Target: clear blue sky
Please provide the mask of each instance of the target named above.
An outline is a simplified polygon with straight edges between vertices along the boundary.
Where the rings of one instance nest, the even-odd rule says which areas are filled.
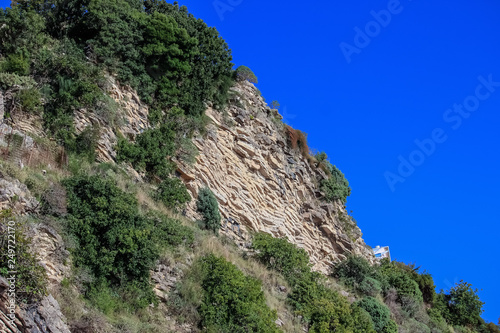
[[[463,0],[433,2],[418,0],[325,1],[310,3],[302,1],[180,0],[195,16],[216,27],[232,49],[235,64],[249,66],[259,78],[258,87],[268,101],[278,100],[287,123],[308,133],[310,147],[327,152],[332,162],[344,172],[353,189],[347,205],[360,225],[368,245],[390,245],[393,259],[420,265],[432,274],[438,289],[448,289],[462,279],[481,289],[480,297],[486,303],[483,318],[496,323],[500,315],[499,259],[500,205],[499,145],[500,101],[500,81],[500,3],[490,0],[467,1]],[[412,162],[418,166],[401,165],[401,159]],[[415,140],[426,143],[424,149],[418,147]],[[372,12],[379,13],[377,24]]]

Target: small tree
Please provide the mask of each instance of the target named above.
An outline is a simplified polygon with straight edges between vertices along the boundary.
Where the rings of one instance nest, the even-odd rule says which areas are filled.
[[[275,109],[279,109],[280,105],[280,104],[277,100],[273,100],[271,103],[272,108]]]
[[[325,200],[331,202],[340,199],[344,203],[346,202],[346,198],[350,195],[351,188],[350,190],[349,184],[343,173],[337,168],[333,165],[329,164],[329,167],[331,175],[330,177],[322,181],[320,188],[325,194]]]
[[[449,294],[444,295],[444,299],[447,304],[448,311],[445,311],[445,318],[454,325],[459,325],[463,326],[470,325],[476,325],[478,322],[483,311],[482,308],[484,302],[482,302],[477,294],[478,290],[476,289],[472,289],[472,285],[462,280],[454,287],[450,289]]]
[[[212,191],[208,188],[204,188],[200,190],[198,195],[197,206],[197,211],[201,213],[203,217],[203,223],[206,228],[213,231],[215,233],[217,233],[220,227],[220,223],[221,217],[219,212],[218,203],[216,198]]]
[[[254,73],[246,66],[241,65],[237,68],[235,72],[236,78],[238,81],[242,81],[247,80],[252,83],[258,83],[258,80]]]

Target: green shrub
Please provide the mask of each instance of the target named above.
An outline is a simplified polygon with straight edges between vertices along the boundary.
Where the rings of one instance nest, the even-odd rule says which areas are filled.
[[[477,294],[478,290],[472,288],[472,285],[464,281],[459,282],[456,286],[450,289],[448,293],[441,296],[446,306],[446,311],[444,311],[443,315],[447,321],[453,325],[464,326],[471,325],[476,326],[480,320],[481,313],[482,315],[484,302],[482,302]]]
[[[77,137],[76,135],[74,150],[77,154],[81,155],[87,158],[89,162],[93,162],[96,157],[96,150],[98,145],[99,133],[99,127],[87,126]]]
[[[305,250],[298,248],[283,238],[274,238],[270,235],[263,233],[258,233],[253,236],[252,247],[256,252],[255,257],[269,268],[281,273],[292,288],[287,301],[297,313],[304,317],[305,321],[310,323],[310,332],[350,331],[358,333],[365,332],[373,332],[373,325],[365,311],[358,308],[351,308],[346,298],[340,295],[335,291],[325,287],[321,283],[322,278],[321,274],[312,271],[309,262],[309,258]]]
[[[428,314],[430,319],[429,322],[429,328],[431,328],[432,332],[443,333],[448,333],[448,326],[440,311],[438,309],[434,308],[429,308],[427,311]]]
[[[180,245],[184,245],[189,246],[193,244],[194,240],[194,234],[192,229],[184,225],[178,220],[166,217],[164,215],[157,213],[150,213],[147,217],[153,221],[152,227],[154,231],[153,236],[153,242],[164,248],[176,247]]]
[[[42,110],[42,105],[41,101],[42,97],[40,91],[34,87],[20,90],[16,97],[19,98],[19,102],[21,107],[24,112],[33,113],[38,113]]]
[[[365,295],[374,297],[378,295],[382,292],[381,283],[377,280],[371,277],[365,277],[358,287],[358,290]]]
[[[65,181],[68,199],[68,227],[71,234],[76,238],[78,245],[74,250],[74,262],[77,267],[88,267],[95,278],[94,282],[90,287],[90,292],[104,288],[103,284],[113,292],[119,294],[121,298],[129,297],[128,306],[135,309],[157,301],[149,283],[149,272],[153,267],[162,248],[179,245],[183,243],[190,244],[193,240],[193,232],[188,228],[181,225],[179,221],[154,214],[148,217],[139,214],[137,202],[133,196],[120,190],[115,184],[108,180],[95,176],[78,175]]]
[[[241,65],[235,70],[235,74],[236,78],[238,81],[242,81],[246,80],[252,83],[258,83],[258,80],[254,73],[251,70],[251,69],[246,66]]]
[[[217,199],[213,193],[209,188],[204,188],[199,191],[196,206],[197,206],[197,210],[203,217],[202,221],[205,227],[206,228],[212,231],[217,234],[220,227],[221,216],[219,211]]]
[[[412,299],[418,302],[423,302],[422,295],[417,283],[407,275],[403,273],[396,273],[389,276],[388,280],[390,285],[394,287],[397,291],[398,295],[398,299],[402,304],[404,299],[409,300],[407,299]]]
[[[171,209],[182,209],[185,205],[191,198],[184,184],[180,179],[176,178],[165,178],[160,184],[155,194],[155,198],[163,203],[167,207]]]
[[[289,283],[292,286],[306,274],[310,273],[309,257],[306,251],[297,247],[284,238],[275,238],[268,234],[262,232],[253,235],[252,248],[257,251],[256,256],[257,259],[269,268],[281,273]]]
[[[406,265],[402,263],[396,262],[382,261],[379,271],[379,276],[387,281],[387,285],[385,286],[393,287],[397,290],[398,300],[401,304],[414,302],[421,303],[423,302],[422,292],[420,290],[419,286],[413,277],[418,275],[411,266]]]
[[[3,89],[7,89],[15,85],[18,85],[27,88],[35,87],[36,83],[31,77],[27,76],[20,76],[16,74],[2,72],[1,74],[0,72],[0,87]]]
[[[322,180],[320,187],[325,196],[325,200],[331,202],[337,200],[341,200],[344,204],[347,198],[350,194],[351,190],[348,182],[343,173],[338,169],[334,166],[330,164],[330,168],[329,168],[331,176],[329,178]]]
[[[390,320],[390,313],[389,309],[385,305],[381,303],[376,299],[370,296],[364,298],[356,303],[360,307],[365,310],[369,313],[373,321],[374,327],[377,332],[381,333],[388,324]]]
[[[344,260],[335,266],[332,275],[346,285],[354,288],[358,288],[365,279],[373,277],[375,275],[375,271],[373,267],[369,264],[367,260],[361,257],[357,256],[350,255]],[[364,288],[368,287],[368,283],[375,283],[370,280],[365,282]]]
[[[398,333],[398,325],[392,319],[390,320],[389,320],[384,328],[383,327],[382,333]]]
[[[152,232],[149,220],[139,215],[137,203],[133,196],[122,191],[111,182],[96,176],[89,176],[81,175],[69,179],[65,182],[68,198],[68,218],[69,230],[78,240],[79,246],[75,251],[75,265],[80,266],[88,266],[97,278],[101,278],[118,284],[132,280],[148,281],[149,275],[149,270],[158,256],[158,249],[151,240]]]
[[[175,152],[175,137],[176,133],[174,124],[170,123],[161,125],[159,128],[149,129],[137,136],[135,143],[130,143],[124,138],[119,139],[117,149],[117,161],[130,161],[134,167],[147,172],[150,177],[167,178],[175,167],[174,163],[168,160],[167,157],[172,157]]]
[[[374,324],[369,313],[367,311],[360,307],[355,303],[351,304],[352,314],[353,324],[354,322],[353,329],[353,333],[375,333]],[[388,333],[397,333],[397,325],[394,332],[389,330],[383,332]],[[395,324],[391,319],[389,322]]]
[[[353,328],[354,324],[351,308],[347,300],[336,292],[325,288],[321,288],[322,290],[316,299],[315,297],[310,305],[310,312],[311,323],[309,332],[319,333],[328,332],[343,332],[348,331]],[[371,328],[368,323],[365,322],[362,326]],[[362,317],[360,315],[355,319],[361,319]]]
[[[6,278],[10,277],[9,271],[16,271],[15,278],[16,296],[17,302],[30,304],[39,301],[46,295],[47,279],[45,269],[39,264],[35,254],[31,249],[31,239],[26,236],[26,223],[13,218],[10,211],[2,210],[0,214],[0,274]],[[15,242],[15,249],[12,248],[12,237],[8,236],[13,234]]]
[[[424,302],[432,305],[436,296],[435,286],[434,283],[433,279],[431,275],[427,273],[422,273],[424,274],[417,274],[416,279],[416,281],[422,294]]]
[[[10,73],[15,74],[22,76],[29,74],[29,58],[25,57],[22,53],[17,53],[8,55],[6,59],[2,62],[0,66],[0,70]]]
[[[222,258],[210,254],[201,259],[203,275],[201,283],[204,292],[203,301],[199,308],[201,319],[201,327],[208,332],[280,332],[274,322],[277,318],[276,310],[271,311],[266,304],[261,282],[254,278],[246,276],[233,265]]]

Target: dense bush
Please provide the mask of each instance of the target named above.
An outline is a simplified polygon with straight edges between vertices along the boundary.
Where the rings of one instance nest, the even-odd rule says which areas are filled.
[[[348,286],[353,287],[357,287],[367,278],[375,276],[375,269],[369,264],[367,260],[361,257],[357,256],[350,255],[344,260],[340,263],[336,265],[333,271],[332,275]]]
[[[297,247],[284,238],[275,238],[268,234],[264,233],[258,233],[254,235],[251,247],[257,251],[256,257],[269,268],[280,272],[292,286],[306,274],[310,273],[309,257],[306,251]]]
[[[28,304],[39,301],[46,293],[47,279],[45,269],[39,264],[35,254],[31,249],[31,239],[26,236],[26,227],[25,222],[17,220],[11,216],[10,210],[2,210],[0,213],[0,275],[6,278],[10,277],[9,271],[16,271],[15,278],[16,296],[17,302],[28,303]],[[9,238],[9,234],[14,235],[15,245],[15,249],[12,249],[12,238]]]
[[[189,202],[191,198],[184,184],[180,179],[176,178],[165,178],[159,185],[157,190],[155,194],[156,199],[160,201],[167,207],[171,209],[180,209],[184,207],[185,203]]]
[[[242,81],[246,80],[252,83],[258,83],[258,80],[254,73],[251,70],[251,69],[246,66],[241,65],[235,70],[235,74],[236,78],[238,81]]]
[[[281,273],[290,285],[292,289],[288,296],[288,302],[298,314],[302,315],[306,321],[310,323],[310,332],[350,331],[355,332],[373,332],[373,325],[365,311],[357,307],[351,307],[345,297],[326,287],[321,282],[322,278],[320,273],[312,272],[309,263],[309,257],[305,251],[288,242],[286,239],[274,238],[268,234],[258,233],[253,236],[252,248],[256,251],[256,258],[268,267]]]
[[[398,300],[401,303],[414,301],[418,303],[423,302],[422,292],[414,278],[419,274],[410,266],[395,261],[391,262],[387,260],[383,260],[379,270],[379,275],[386,280],[389,286],[394,288],[397,290]]]
[[[423,299],[425,303],[430,304],[432,305],[434,301],[436,294],[435,287],[433,279],[431,275],[427,273],[422,273],[424,274],[417,274],[416,281],[418,283],[420,291],[422,292]]]
[[[78,245],[74,251],[74,262],[77,267],[88,267],[95,278],[93,288],[105,286],[117,286],[123,292],[134,286],[136,293],[141,294],[141,301],[138,306],[144,306],[156,300],[149,284],[149,271],[159,256],[160,249],[168,244],[177,245],[184,239],[192,242],[192,237],[187,230],[178,223],[167,219],[154,219],[145,217],[139,214],[137,202],[133,196],[122,191],[110,181],[96,176],[79,175],[65,181],[68,199],[68,227],[71,234],[76,238]]]
[[[197,211],[203,216],[202,222],[205,228],[211,230],[215,233],[217,233],[220,227],[221,216],[220,215],[217,199],[213,193],[209,188],[203,188],[199,191],[196,205],[197,207]]]
[[[196,123],[202,123],[206,102],[211,101],[219,108],[227,102],[228,89],[232,83],[231,51],[216,30],[190,14],[185,7],[154,0],[137,1],[117,0],[89,1],[69,0],[44,2],[25,0],[14,2],[11,7],[0,11],[2,58],[0,62],[0,83],[4,89],[33,76],[37,82],[19,92],[19,99],[24,110],[31,112],[43,109],[43,119],[46,127],[67,150],[79,152],[82,146],[75,143],[76,137],[73,121],[74,110],[84,109],[96,113],[106,121],[113,117],[114,110],[107,93],[109,80],[104,77],[109,73],[118,78],[120,84],[129,84],[139,92],[141,100],[149,104],[151,118],[157,123],[172,123],[163,117],[173,108],[178,107],[190,118],[197,119]],[[160,147],[152,143],[161,136],[153,132],[144,135],[145,142],[139,143],[140,149],[124,149],[133,156],[125,156],[134,162],[161,174],[168,173],[168,164],[160,159],[173,156],[171,147]],[[177,132],[177,137],[189,140],[191,136]],[[172,140],[167,139],[162,142],[169,146]]]
[[[366,277],[359,285],[358,289],[361,293],[365,295],[374,297],[380,294],[382,291],[381,283],[377,280],[371,277]]]
[[[204,292],[203,300],[199,310],[202,328],[208,332],[263,332],[280,332],[274,322],[277,318],[276,311],[271,311],[266,304],[260,281],[254,278],[245,275],[232,264],[221,258],[210,254],[201,259],[201,263],[203,272],[201,284]]]
[[[174,169],[174,164],[166,158],[173,156],[175,149],[175,144],[174,139],[176,134],[172,124],[162,124],[159,128],[153,129],[149,129],[137,136],[135,143],[130,143],[127,139],[123,138],[118,141],[117,152],[117,161],[130,161],[135,168],[146,171],[151,177],[167,178]]]
[[[75,151],[79,153],[82,157],[86,157],[89,162],[93,162],[96,157],[96,151],[98,143],[99,135],[99,127],[88,126],[78,135],[76,136],[74,145]]]
[[[41,105],[42,107],[41,101],[42,97],[39,90],[35,88],[29,88],[27,89],[22,89],[17,95],[18,100],[19,98],[19,103],[21,107],[24,112],[33,113],[38,113],[41,109]]]
[[[444,307],[442,310],[443,315],[447,321],[453,325],[459,325],[464,326],[469,325],[476,326],[480,321],[480,316],[484,310],[482,308],[484,303],[482,302],[477,294],[478,290],[472,288],[472,285],[466,282],[462,281],[457,283],[455,287],[451,288],[447,294],[441,293],[441,297],[444,302]]]
[[[15,74],[22,76],[29,74],[29,59],[21,53],[9,54],[6,59],[0,63],[0,70],[10,73]]]
[[[350,194],[351,190],[348,182],[343,173],[333,165],[329,164],[329,168],[331,176],[321,182],[320,188],[325,196],[325,200],[329,201],[340,200],[345,203],[347,198]]]
[[[370,315],[374,325],[374,328],[378,333],[383,332],[384,329],[388,324],[390,320],[390,313],[389,309],[385,305],[381,303],[376,299],[372,297],[368,296],[357,302],[357,305],[368,312]]]

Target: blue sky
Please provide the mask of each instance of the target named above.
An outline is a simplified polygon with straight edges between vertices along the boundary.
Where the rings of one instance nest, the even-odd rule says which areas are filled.
[[[352,187],[352,194],[347,203],[364,234],[368,245],[390,245],[393,259],[416,263],[432,274],[438,289],[448,289],[462,279],[481,289],[479,295],[485,303],[483,319],[497,323],[500,313],[499,260],[500,204],[499,146],[500,100],[500,3],[490,0],[467,1],[463,0],[433,2],[420,0],[321,1],[311,5],[305,1],[181,0],[195,16],[216,27],[232,49],[235,64],[249,66],[259,78],[259,87],[267,101],[278,100],[287,123],[309,134],[309,145],[318,150],[326,151],[332,162],[344,172]]]
[[[415,0],[387,1],[321,1],[313,4],[301,1],[275,1],[261,2],[234,0],[209,1],[203,0],[180,0],[196,16],[216,27],[232,49],[235,64],[249,66],[259,78],[259,87],[267,101],[278,100],[287,123],[308,133],[310,147],[327,152],[332,162],[344,172],[353,189],[347,204],[362,230],[368,245],[389,245],[394,259],[420,265],[432,274],[438,288],[447,290],[462,279],[481,289],[479,295],[486,304],[483,318],[496,323],[500,315],[499,260],[500,204],[499,146],[500,140],[500,87],[493,84],[500,81],[500,3],[486,0],[470,1],[459,0],[435,2]],[[400,157],[416,165],[398,172]],[[368,27],[368,40],[356,36],[355,27],[365,33]],[[418,147],[415,140],[425,144],[423,149]],[[374,25],[375,16],[382,22]]]

